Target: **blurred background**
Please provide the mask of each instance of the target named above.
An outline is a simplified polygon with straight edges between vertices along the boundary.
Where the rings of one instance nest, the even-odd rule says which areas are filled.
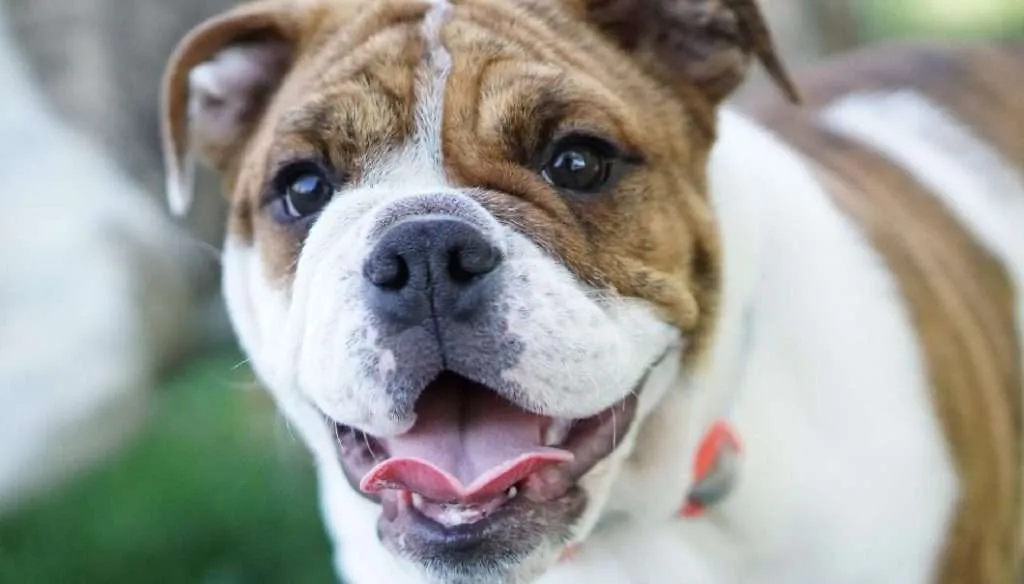
[[[0,198],[5,210],[0,216],[0,582],[24,584],[67,582],[125,584],[141,582],[222,584],[332,582],[330,552],[319,521],[313,469],[298,443],[255,381],[231,338],[217,290],[217,254],[222,208],[212,177],[201,176],[200,204],[187,221],[172,221],[164,211],[156,110],[158,78],[170,49],[191,26],[231,4],[231,0],[0,0]],[[1024,35],[1024,0],[762,0],[785,58],[797,69],[838,51],[895,38],[922,37],[953,39]]]

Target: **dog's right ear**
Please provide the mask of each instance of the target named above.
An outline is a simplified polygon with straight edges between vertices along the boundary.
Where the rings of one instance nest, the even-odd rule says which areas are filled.
[[[760,61],[774,82],[793,103],[800,103],[799,93],[777,53],[765,18],[759,6],[759,0],[571,0],[571,4],[624,49],[634,54],[657,62],[668,72],[688,81],[713,103],[718,104],[732,93],[746,77],[750,61],[755,58]]]
[[[179,44],[172,55],[165,71],[161,93],[161,127],[169,206],[175,214],[185,215],[191,203],[196,162],[200,162],[218,171],[224,171],[239,152],[290,69],[303,31],[303,12],[296,9],[294,0],[264,0],[245,4],[194,28]]]

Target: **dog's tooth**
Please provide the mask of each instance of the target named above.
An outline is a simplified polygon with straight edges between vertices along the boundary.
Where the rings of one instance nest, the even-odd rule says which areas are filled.
[[[422,509],[425,501],[421,495],[417,493],[412,493],[411,498],[413,506],[418,509]]]
[[[545,433],[545,446],[557,446],[562,444],[566,439],[573,424],[573,420],[558,418],[553,420],[548,426]]]
[[[507,498],[511,500],[511,499],[515,498],[518,494],[518,489],[516,486],[512,486],[507,492]]]
[[[447,527],[456,527],[474,523],[482,519],[486,514],[483,510],[475,506],[467,505],[443,505],[439,514],[435,518],[438,522]]]

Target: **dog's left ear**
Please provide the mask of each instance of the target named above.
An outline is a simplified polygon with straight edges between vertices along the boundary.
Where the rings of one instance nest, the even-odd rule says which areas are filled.
[[[738,87],[745,77],[751,59],[756,57],[788,98],[796,104],[800,99],[797,89],[777,55],[768,26],[755,0],[573,0],[589,20],[612,37],[625,49],[639,56],[652,59],[671,74],[677,74],[698,89],[714,104],[721,102]]]

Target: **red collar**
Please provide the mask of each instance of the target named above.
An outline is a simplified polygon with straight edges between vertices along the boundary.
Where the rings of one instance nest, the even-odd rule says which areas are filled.
[[[725,419],[720,419],[714,423],[704,435],[697,450],[693,465],[694,482],[677,516],[688,518],[697,518],[704,514],[708,508],[724,499],[732,490],[735,485],[738,459],[742,451],[742,444],[737,433],[731,424]],[[578,553],[580,544],[572,544],[565,549],[559,562],[571,561]]]
[[[715,422],[705,434],[697,451],[693,468],[694,483],[679,514],[687,518],[699,517],[711,506],[725,498],[733,489],[737,472],[738,457],[742,452],[742,446],[737,433],[729,422],[723,419]]]

